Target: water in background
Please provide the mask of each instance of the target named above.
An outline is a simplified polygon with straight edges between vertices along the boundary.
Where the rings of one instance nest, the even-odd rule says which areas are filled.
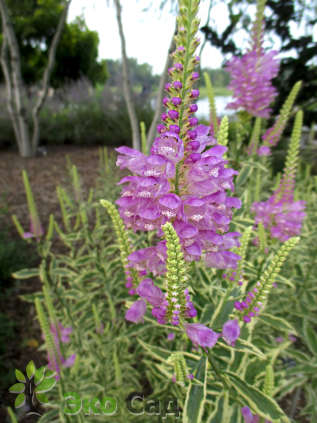
[[[217,114],[218,117],[221,117],[225,115],[230,115],[234,113],[234,110],[226,109],[227,104],[233,100],[232,96],[215,96],[215,99]],[[209,119],[209,102],[207,96],[206,98],[199,99],[197,103],[198,107],[198,112],[197,110],[196,115],[198,118],[202,118]]]

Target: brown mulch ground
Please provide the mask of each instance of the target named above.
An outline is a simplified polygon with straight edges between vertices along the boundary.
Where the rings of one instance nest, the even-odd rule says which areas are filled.
[[[7,209],[9,215],[16,214],[27,229],[29,224],[22,174],[23,168],[27,171],[42,223],[46,225],[50,213],[59,213],[56,191],[57,185],[64,184],[70,179],[67,164],[66,157],[68,156],[72,164],[77,166],[84,187],[90,187],[94,186],[98,175],[99,165],[99,151],[98,147],[78,147],[63,146],[59,147],[48,147],[48,155],[44,156],[24,159],[18,156],[16,152],[8,151],[0,151],[0,208],[3,207]]]
[[[20,157],[13,151],[0,151],[0,231],[8,231],[10,239],[17,239],[19,236],[11,220],[11,215],[16,214],[25,231],[29,231],[29,218],[22,176],[23,168],[27,171],[42,224],[46,229],[49,217],[51,213],[60,221],[60,212],[56,192],[57,185],[70,185],[69,162],[77,166],[82,184],[83,191],[87,191],[91,187],[95,186],[99,170],[99,147],[77,147],[63,146],[61,147],[49,147],[46,156],[24,159]],[[4,374],[0,374],[0,422],[6,422],[7,414],[5,409],[9,404],[13,409],[14,396],[8,393],[9,386],[14,383],[8,373],[13,373],[15,368],[24,370],[27,363],[32,359],[38,367],[44,364],[45,358],[42,353],[37,351],[37,342],[41,336],[34,318],[34,308],[19,299],[19,295],[33,292],[40,289],[40,282],[35,279],[20,282],[13,281],[6,285],[0,294],[0,312],[6,315],[13,324],[14,335],[7,339],[4,357],[0,358],[1,362],[6,364],[0,369]],[[25,244],[25,248],[30,248],[30,256],[35,257],[29,267],[37,265],[34,248]],[[37,420],[33,418],[18,420],[27,423]],[[69,159],[67,164],[67,155]]]

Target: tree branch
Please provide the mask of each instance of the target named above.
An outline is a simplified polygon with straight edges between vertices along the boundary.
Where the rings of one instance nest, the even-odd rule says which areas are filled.
[[[48,58],[48,62],[43,75],[41,91],[38,92],[38,97],[36,102],[32,110],[33,129],[32,136],[32,147],[35,152],[38,145],[39,137],[39,119],[38,119],[41,108],[42,108],[47,96],[51,74],[55,63],[56,52],[67,17],[70,5],[72,0],[68,0],[63,10],[59,20],[58,25],[50,46],[49,51]]]
[[[7,106],[13,125],[14,130],[19,147],[20,147],[20,139],[19,128],[17,124],[16,114],[13,100],[12,87],[12,81],[10,75],[9,63],[8,56],[8,45],[7,38],[5,33],[3,33],[3,39],[1,49],[1,65],[4,76],[7,94]]]
[[[0,11],[1,15],[3,32],[5,35],[8,48],[9,48],[10,56],[11,69],[9,70],[11,83],[10,88],[12,91],[12,104],[14,104],[14,114],[12,117],[13,126],[17,126],[18,130],[19,138],[17,139],[20,151],[23,157],[32,155],[31,147],[29,137],[29,133],[26,114],[23,104],[22,96],[23,94],[24,86],[21,73],[21,62],[18,44],[10,18],[8,10],[6,5],[5,0],[0,0]]]
[[[122,23],[121,16],[121,9],[120,0],[114,0],[116,11],[117,20],[119,32],[121,43],[122,63],[123,85],[123,90],[126,103],[128,111],[130,122],[132,130],[133,148],[140,150],[141,148],[140,136],[140,132],[137,118],[133,102],[131,84],[129,80],[128,69],[128,63],[126,51],[125,40]]]

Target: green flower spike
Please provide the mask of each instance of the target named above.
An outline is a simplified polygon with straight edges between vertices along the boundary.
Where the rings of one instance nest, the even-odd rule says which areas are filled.
[[[279,115],[277,119],[269,133],[268,138],[274,140],[272,144],[265,140],[264,143],[265,146],[269,146],[276,145],[282,134],[289,118],[292,108],[298,93],[301,87],[302,83],[301,81],[298,81],[293,87],[289,95],[284,103],[282,107]]]
[[[119,246],[121,260],[123,268],[126,270],[128,266],[128,261],[127,257],[132,253],[132,251],[126,229],[122,220],[115,206],[110,202],[106,200],[101,200],[100,202],[102,206],[106,208],[107,211],[111,218],[114,228]],[[133,269],[129,269],[134,285],[138,285],[139,281],[137,272]]]
[[[249,144],[248,149],[248,154],[251,155],[255,154],[257,150],[260,138],[261,130],[261,119],[260,117],[256,117],[253,128]]]
[[[210,119],[212,126],[213,124],[214,131],[214,135],[217,136],[218,130],[218,124],[216,107],[215,100],[214,92],[211,80],[207,72],[204,72],[205,86],[206,84],[207,91],[208,101],[209,99]]]
[[[167,308],[166,317],[167,321],[171,320],[175,324],[179,324],[179,319],[183,318],[186,310],[186,300],[187,274],[187,269],[181,248],[180,242],[176,232],[171,223],[167,222],[162,228],[166,239],[167,255],[166,266],[167,300],[169,304]]]
[[[235,250],[236,254],[237,254],[242,258],[238,261],[238,265],[236,270],[235,281],[239,282],[240,285],[242,285],[243,281],[244,268],[247,250],[252,231],[252,227],[247,227],[249,228],[246,228],[241,238],[240,243],[240,247]]]
[[[55,343],[52,336],[49,323],[42,306],[39,298],[35,298],[35,306],[38,318],[42,332],[44,336],[48,355],[55,358],[58,364],[59,368],[61,368],[61,365],[58,353],[57,352]]]
[[[181,352],[173,352],[168,359],[168,362],[172,364],[174,368],[174,376],[176,383],[184,387],[186,383],[186,378],[188,381],[189,374],[184,356]]]
[[[299,241],[300,237],[294,237],[287,240],[282,246],[277,253],[268,267],[264,272],[252,292],[248,293],[249,300],[248,307],[241,309],[241,302],[240,307],[236,308],[242,312],[240,316],[246,323],[250,322],[252,317],[256,314],[258,314],[260,310],[263,310],[272,286],[281,270],[282,267],[287,257],[290,252],[295,246]],[[237,311],[234,312],[237,314]]]
[[[221,145],[226,146],[228,143],[228,137],[229,123],[228,118],[226,115],[221,121],[220,127],[219,130],[217,137],[217,143]]]
[[[277,198],[285,198],[285,196],[292,196],[294,190],[296,173],[298,165],[300,144],[302,128],[303,120],[303,111],[298,111],[296,115],[292,133],[290,143],[288,150],[287,155],[284,171],[278,191]]]

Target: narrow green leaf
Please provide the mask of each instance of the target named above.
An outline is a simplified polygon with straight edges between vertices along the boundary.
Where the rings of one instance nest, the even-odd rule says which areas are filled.
[[[206,357],[202,357],[198,363],[196,372],[194,377],[202,384],[198,384],[195,380],[191,382],[187,392],[186,398],[184,406],[183,417],[183,423],[200,423],[203,415],[205,402],[207,393],[207,371],[208,361]]]
[[[39,275],[39,271],[38,268],[30,268],[28,269],[23,269],[13,273],[12,276],[13,278],[18,279],[27,279],[38,276]]]
[[[286,320],[283,318],[268,314],[264,313],[261,313],[258,318],[264,323],[280,331],[285,331],[288,333],[296,334],[297,332],[295,328]]]
[[[47,423],[60,422],[65,420],[60,420],[58,415],[59,413],[59,409],[53,409],[49,411],[39,418],[38,423]]]
[[[281,418],[286,416],[285,414],[276,402],[256,388],[250,385],[241,379],[237,374],[228,371],[224,372],[229,376],[232,386],[238,394],[246,403],[254,413],[259,415],[264,418],[272,420]]]
[[[307,346],[314,356],[315,355],[317,358],[317,336],[315,332],[307,320],[308,319],[305,319],[304,324],[304,338],[306,342]]]
[[[11,423],[18,423],[18,421],[12,409],[10,408],[12,407],[8,407],[7,410],[10,417]]]

